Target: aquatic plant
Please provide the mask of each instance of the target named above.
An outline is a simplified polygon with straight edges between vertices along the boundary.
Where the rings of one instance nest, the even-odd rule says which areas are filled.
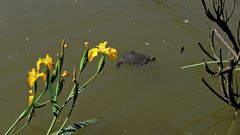
[[[195,66],[203,65],[207,73],[212,76],[219,79],[219,83],[221,88],[221,93],[217,90],[210,86],[210,85],[203,77],[202,79],[203,83],[207,86],[209,90],[224,102],[236,109],[236,113],[240,109],[240,105],[239,98],[240,97],[238,85],[237,72],[239,64],[240,56],[240,19],[238,25],[235,29],[236,31],[236,35],[233,34],[233,32],[229,26],[229,22],[234,12],[236,7],[240,3],[236,0],[230,1],[227,2],[233,2],[232,8],[229,10],[227,10],[227,5],[231,4],[226,2],[226,0],[217,0],[209,1],[212,5],[212,9],[208,9],[208,4],[206,4],[205,0],[201,0],[206,15],[209,20],[218,26],[218,28],[209,28],[211,32],[210,37],[210,45],[211,51],[207,51],[200,42],[198,44],[203,52],[206,54],[211,61],[204,60],[204,62],[191,65],[183,67],[182,68],[194,67]],[[224,55],[223,51],[229,53]],[[213,67],[208,67],[210,63]],[[220,46],[219,49],[215,47]],[[219,44],[224,46],[217,45]]]
[[[106,49],[107,41],[106,41],[102,43],[99,44],[99,46],[98,44],[96,48],[92,48],[89,52],[88,55],[89,61],[93,61],[91,60],[98,55],[98,51],[99,52],[106,54],[111,58],[109,59],[115,60],[117,57],[117,50],[113,48],[107,47]]]
[[[65,82],[65,78],[69,76],[69,71],[63,71],[62,67],[64,62],[65,50],[68,46],[64,39],[61,44],[61,50],[58,56],[58,61],[54,64],[51,56],[48,53],[45,58],[39,58],[36,63],[36,67],[31,69],[28,73],[28,83],[30,88],[29,93],[29,98],[28,105],[24,111],[20,115],[17,119],[6,132],[5,135],[12,134],[16,134],[23,130],[31,121],[36,111],[41,108],[48,104],[51,104],[52,112],[52,121],[46,134],[49,135],[69,135],[73,133],[81,128],[93,123],[95,123],[96,119],[92,119],[81,122],[77,122],[65,128],[64,129],[65,125],[69,119],[73,110],[75,106],[76,101],[80,93],[85,90],[90,81],[97,77],[100,74],[104,67],[105,59],[105,54],[109,55],[112,60],[117,59],[117,50],[113,48],[105,48],[107,42],[100,43],[97,47],[89,50],[89,43],[85,41],[85,49],[82,57],[79,64],[78,73],[75,67],[73,70],[72,77],[73,77],[72,82],[73,86],[69,93],[68,97],[66,98],[64,103],[61,106],[58,98],[62,91],[63,91]],[[98,51],[102,53],[102,55],[98,64],[97,70],[95,74],[87,80],[84,84],[80,85],[79,82],[80,77],[85,68],[88,63],[88,61],[92,61],[93,57],[97,56]],[[68,110],[68,114],[61,126],[56,132],[52,133],[52,130],[60,114],[69,102],[72,101],[72,104],[70,110]],[[37,79],[42,78],[44,90],[38,90],[42,88],[36,86],[40,85]],[[16,128],[19,123],[22,119],[26,119],[26,123],[16,130]],[[39,102],[45,94],[48,94],[49,99],[44,102]]]

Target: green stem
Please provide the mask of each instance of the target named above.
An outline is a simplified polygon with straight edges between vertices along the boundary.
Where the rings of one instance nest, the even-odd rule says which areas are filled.
[[[82,72],[79,72],[79,73],[77,77],[77,82],[79,80]]]
[[[38,97],[35,102],[35,103],[39,101],[37,100],[41,100],[39,99],[43,96],[47,89],[45,89]]]
[[[27,122],[23,125],[25,126],[23,126],[17,131],[12,135],[15,135],[17,134],[24,129],[28,124],[28,122]]]
[[[14,123],[8,130],[4,135],[8,135],[10,132],[16,125],[22,118],[23,117],[19,117]]]
[[[79,90],[78,93],[81,93],[84,89],[83,88],[92,80],[99,74],[97,73],[95,74],[82,85],[78,90]],[[58,131],[57,134],[62,130],[69,119],[70,116],[75,105],[76,104],[74,104],[71,109],[67,117],[61,127]],[[64,105],[68,105],[67,104],[73,96],[73,93],[72,95],[74,88],[74,86],[68,98],[63,105],[60,110],[60,111],[66,106]],[[78,80],[80,76],[80,74],[79,72],[77,79]]]
[[[59,134],[59,132],[63,129],[69,118],[70,117],[67,117],[61,127],[58,131],[57,134]]]
[[[77,92],[80,93],[83,88],[87,86],[86,85],[98,75],[98,73],[95,73],[92,77],[85,82],[79,89],[80,91]]]
[[[8,135],[12,130],[20,121],[21,120],[29,113],[33,106],[31,106],[33,105],[29,106],[25,109],[14,123],[13,125],[12,123],[12,125],[7,131],[4,135]]]
[[[24,117],[19,118],[21,117],[19,117],[15,122],[5,134],[5,135],[9,134],[9,133],[16,125],[20,120],[24,118]],[[26,124],[19,129],[19,130],[14,133],[14,135],[18,133],[25,128],[28,124],[28,123],[29,122],[25,123]],[[40,99],[46,91],[43,91],[40,95],[35,101],[35,104],[39,99],[40,101]],[[50,100],[45,102],[42,104],[46,104],[50,103]],[[26,111],[28,108],[25,110]]]
[[[47,135],[50,135],[50,133],[56,121],[58,116],[54,116],[54,117],[50,126],[48,130]]]
[[[23,125],[25,126],[23,126],[12,135],[15,135],[17,134],[24,129],[30,122],[32,118],[33,114],[34,112],[35,114],[34,108],[32,106],[30,114],[28,115],[28,119],[26,123]]]
[[[87,87],[85,86],[99,74],[97,73],[95,73],[92,77],[85,82],[78,90],[79,90],[78,93],[81,93],[82,92],[84,87]],[[62,106],[60,110],[62,110],[67,104],[73,96],[73,93],[74,87],[73,87],[70,94],[69,95],[67,99],[63,105]]]
[[[58,135],[61,130],[62,130],[69,119],[75,105],[76,104],[73,104],[71,109],[67,117],[61,127],[58,131],[57,133]]]

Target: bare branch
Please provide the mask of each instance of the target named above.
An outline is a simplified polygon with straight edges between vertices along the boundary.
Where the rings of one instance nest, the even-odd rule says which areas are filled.
[[[239,60],[240,60],[240,53],[239,51],[237,58],[235,62],[235,67],[237,65]]]
[[[226,80],[226,77],[225,79],[224,74],[219,74],[221,73],[223,69],[222,56],[222,51],[220,48],[219,53],[219,60],[220,62],[218,64],[218,69],[219,69],[218,73],[220,76],[220,84],[222,92],[222,93],[224,96],[225,100],[228,100],[229,96],[228,97],[228,92],[227,92],[225,84]]]
[[[228,104],[229,104],[228,100],[227,100],[219,94],[206,82],[204,78],[202,78],[203,83],[207,86],[210,91],[211,91],[218,97],[223,101]]]
[[[238,83],[233,81],[238,79],[235,78],[234,80],[233,76],[234,71],[239,63],[240,57],[240,19],[238,24],[237,33],[237,38],[233,35],[231,30],[227,24],[230,19],[232,16],[235,9],[236,3],[239,4],[237,0],[234,0],[232,8],[229,13],[225,8],[226,0],[212,0],[213,13],[208,9],[205,0],[201,0],[205,11],[205,13],[209,20],[210,20],[217,24],[221,31],[226,34],[231,43],[227,43],[226,41],[220,33],[215,29],[211,29],[209,28],[211,31],[210,38],[211,44],[210,42],[211,51],[209,54],[208,50],[207,52],[201,43],[198,43],[198,44],[202,50],[208,57],[217,62],[216,66],[217,66],[218,70],[213,70],[208,67],[208,65],[204,59],[204,66],[207,73],[215,77],[219,77],[220,83],[222,93],[220,94],[216,91],[202,78],[203,83],[219,98],[226,103],[232,106],[237,110],[240,109],[240,103],[238,103],[238,98],[240,97],[238,89]],[[215,36],[217,36],[220,42],[226,47],[229,52],[229,56],[227,56],[223,59],[228,59],[229,65],[223,64],[222,48],[219,49],[219,54],[216,50],[215,41]]]
[[[237,92],[237,94],[234,94],[234,96],[239,97],[240,97],[240,96]]]
[[[237,38],[238,44],[240,47],[240,19],[239,21],[237,31]]]
[[[211,70],[208,66],[206,61],[204,59],[204,67],[209,74],[215,76],[217,74],[219,74]]]
[[[219,62],[220,60],[219,67],[221,71],[223,68],[222,55],[222,49],[219,49]]]
[[[226,44],[226,46],[233,55],[236,59],[237,58],[237,54],[232,48],[222,37],[215,28],[214,31],[218,37],[222,42],[225,46]]]
[[[237,79],[235,78],[236,81],[236,95],[235,96],[237,97],[237,101],[238,101],[239,92],[238,92],[238,82]],[[237,95],[237,96],[236,95]]]
[[[215,61],[217,60],[207,52],[201,44],[202,43],[198,43],[198,44],[204,53],[210,58]]]
[[[226,100],[229,98],[228,93],[226,89],[225,83],[226,81],[226,77],[225,79],[224,75],[220,75],[220,81],[222,92],[225,97]]]
[[[218,65],[218,73],[214,75],[216,76],[220,75],[221,71],[222,72],[224,65],[223,67],[222,56],[222,51],[223,50],[219,49],[219,62],[217,63]]]
[[[227,26],[227,21],[224,20],[226,20],[225,17],[224,12],[225,4],[225,0],[217,0],[213,1],[213,7],[215,8],[215,12],[216,16],[215,18],[214,16],[211,12],[207,7],[206,2],[205,4],[205,0],[202,0],[202,2],[205,12],[206,16],[212,21],[214,22],[225,32],[232,43],[232,45],[236,53],[240,52],[239,51],[239,46],[228,25]],[[231,17],[231,14],[230,15]]]
[[[207,16],[210,20],[215,21],[216,19],[207,7],[205,1],[206,0],[202,0],[202,3],[204,7],[205,11],[205,12]]]
[[[222,7],[222,10],[224,10],[225,6],[225,0],[220,0],[220,3]]]
[[[227,73],[233,69],[229,66],[221,70],[221,72],[214,75],[216,77],[220,75],[222,75],[226,73]]]
[[[237,102],[236,102],[234,94],[232,85],[233,83],[232,72],[229,72],[227,75],[227,83],[229,95],[229,99],[231,103],[232,106],[236,107],[237,106]]]
[[[212,5],[215,13],[218,13],[219,11],[219,6],[216,5],[215,2],[212,2]]]
[[[236,0],[233,0],[233,4],[230,15],[228,17],[226,16],[227,17],[226,22],[230,21],[229,20],[232,16],[235,9],[236,4]]]
[[[216,53],[215,45],[214,40],[214,36],[215,38],[214,34],[215,35],[213,30],[211,30],[212,32],[210,36],[211,43],[211,47],[213,55],[214,55],[215,59],[219,61],[219,59],[220,59]]]

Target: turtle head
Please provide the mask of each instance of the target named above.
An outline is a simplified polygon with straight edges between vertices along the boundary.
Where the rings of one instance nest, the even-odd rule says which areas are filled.
[[[156,57],[152,57],[151,56],[150,61],[155,61],[156,59]]]

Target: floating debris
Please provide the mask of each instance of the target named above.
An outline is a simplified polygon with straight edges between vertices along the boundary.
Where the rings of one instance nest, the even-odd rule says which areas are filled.
[[[183,46],[180,51],[182,53],[183,53],[185,48],[183,47],[185,46]]]
[[[183,21],[188,24],[190,23],[190,21],[186,19]]]
[[[147,46],[151,44],[148,42],[146,42],[145,45],[147,45]]]

